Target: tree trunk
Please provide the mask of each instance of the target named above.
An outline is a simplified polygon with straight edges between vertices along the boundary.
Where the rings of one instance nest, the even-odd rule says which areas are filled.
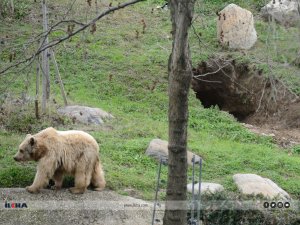
[[[36,89],[35,106],[35,113],[36,119],[39,119],[39,95],[40,79],[40,57],[37,58],[36,76]]]
[[[50,97],[50,75],[49,62],[49,58],[50,54],[49,53],[49,49],[47,49],[43,51],[42,56],[42,72],[43,76],[42,83],[42,112],[44,113],[46,112],[47,104],[48,101]],[[46,0],[44,0],[42,1],[43,21],[43,32],[46,33],[48,29],[48,25],[47,12]],[[49,41],[48,40],[48,36],[46,36],[44,42],[43,44],[42,42],[42,46],[48,45]]]
[[[186,197],[187,175],[187,134],[188,112],[188,96],[192,75],[192,71],[188,41],[188,32],[192,19],[195,0],[170,0],[169,3],[171,14],[172,28],[173,44],[168,66],[169,78],[169,141],[168,180],[166,198],[166,209],[163,221],[163,225],[182,225],[187,223],[187,210]]]
[[[14,10],[15,12],[14,8],[14,4],[13,0],[10,0],[10,4],[11,14],[12,19],[14,16]]]
[[[63,98],[64,102],[64,105],[67,106],[68,104],[66,96],[64,87],[61,77],[58,66],[53,50],[51,50],[51,53],[55,68],[57,80],[60,86],[61,94]]]

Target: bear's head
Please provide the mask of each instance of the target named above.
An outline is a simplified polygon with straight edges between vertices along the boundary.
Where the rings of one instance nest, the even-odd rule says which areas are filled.
[[[36,140],[33,135],[28,134],[22,143],[20,144],[19,149],[15,156],[12,158],[17,161],[24,161],[35,160],[35,157],[34,157],[36,149]]]

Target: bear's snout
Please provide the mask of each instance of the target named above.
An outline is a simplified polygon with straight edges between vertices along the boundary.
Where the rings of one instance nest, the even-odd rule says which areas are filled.
[[[16,156],[15,156],[12,158],[16,161],[20,161],[20,159]]]

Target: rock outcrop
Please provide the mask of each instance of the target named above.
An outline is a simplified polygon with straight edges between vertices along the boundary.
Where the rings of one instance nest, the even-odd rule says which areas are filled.
[[[215,194],[215,193],[224,191],[224,187],[222,185],[215,183],[209,183],[203,182],[202,181],[200,191],[201,189],[201,194]],[[197,184],[194,184],[194,193],[197,194],[198,194],[199,190],[199,183],[195,183]],[[193,184],[191,183],[187,185],[187,191],[191,193],[192,193]]]
[[[234,174],[233,179],[238,188],[241,192],[242,193],[248,195],[257,195],[259,194],[272,199],[276,198],[285,199],[290,199],[290,197],[288,193],[282,189],[275,183],[271,180],[266,178],[264,178],[255,174]]]
[[[271,0],[268,4],[261,9],[261,13],[262,15],[266,20],[273,19],[277,22],[285,26],[295,26],[300,24],[300,11],[299,13],[300,6],[300,2],[293,0]]]
[[[105,120],[108,120],[114,118],[112,115],[99,108],[93,108],[85,106],[82,106],[74,105],[72,106],[67,106],[59,108],[57,111],[60,114],[66,116],[70,118],[75,122],[79,122],[85,124],[92,124],[99,125],[103,124]]]
[[[146,155],[147,155],[154,158],[159,161],[160,161],[161,158],[164,163],[167,163],[168,157],[168,142],[160,139],[153,139],[150,143],[146,151]],[[191,165],[192,165],[193,154],[194,155],[195,155],[195,163],[199,163],[201,157],[193,153],[189,151],[188,150],[187,156],[188,164]]]
[[[254,21],[253,16],[251,12],[238,6],[234,4],[230,4],[218,13],[217,26],[217,34],[219,42],[224,46],[233,49],[250,49],[255,43],[257,39],[257,34],[254,25]]]

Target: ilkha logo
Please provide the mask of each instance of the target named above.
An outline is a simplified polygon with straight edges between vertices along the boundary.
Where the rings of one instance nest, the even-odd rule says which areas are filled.
[[[2,192],[0,194],[1,197],[0,198],[1,199],[4,201],[4,208],[9,209],[19,209],[28,208],[27,204],[25,203],[27,202],[17,202],[13,201],[13,198],[6,193]]]
[[[5,208],[11,209],[20,208],[18,209],[23,208],[27,208],[27,204],[25,202],[21,203],[17,202],[19,203],[11,202],[7,202],[6,200],[5,204]]]

